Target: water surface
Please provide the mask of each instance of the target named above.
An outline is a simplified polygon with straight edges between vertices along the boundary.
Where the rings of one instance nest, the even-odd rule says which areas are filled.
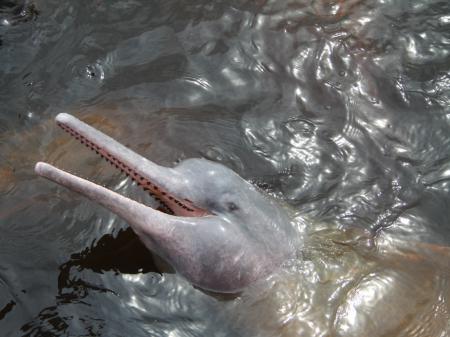
[[[367,0],[263,1],[75,1],[0,1],[0,329],[4,336],[396,336],[444,337],[450,334],[449,274],[450,240],[450,4],[446,1]],[[200,292],[176,274],[170,273],[139,242],[124,222],[83,198],[35,176],[32,169],[36,161],[45,160],[141,201],[153,202],[130,181],[56,128],[53,118],[61,110],[72,113],[158,163],[171,166],[188,157],[205,157],[230,167],[290,209],[293,224],[304,239],[296,261],[288,261],[282,270],[253,286],[233,299]]]

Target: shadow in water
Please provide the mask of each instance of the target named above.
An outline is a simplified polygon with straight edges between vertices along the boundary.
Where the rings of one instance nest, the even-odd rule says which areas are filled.
[[[155,264],[154,259],[151,253],[141,242],[131,228],[119,231],[117,238],[110,234],[104,235],[92,248],[87,248],[83,251],[72,255],[71,260],[60,266],[60,273],[58,279],[59,299],[63,301],[68,301],[85,297],[85,293],[90,289],[104,292],[111,291],[91,284],[81,279],[75,279],[71,278],[71,273],[73,268],[80,270],[89,269],[100,274],[106,271],[112,271],[123,274],[132,274],[152,272],[160,272]]]
[[[131,228],[119,231],[116,235],[108,234],[99,239],[93,246],[72,255],[70,260],[59,267],[60,272],[58,278],[58,294],[56,298],[56,304],[45,308],[39,312],[36,318],[22,326],[21,330],[25,336],[63,335],[69,329],[74,317],[66,314],[72,304],[86,305],[90,306],[86,298],[94,293],[109,293],[115,296],[117,295],[115,291],[89,281],[83,277],[82,272],[88,270],[102,274],[110,270],[118,274],[133,274],[153,272],[161,273],[152,254],[141,242]],[[103,320],[91,318],[89,322],[80,317],[78,321],[85,322],[84,331],[90,336],[98,336],[102,335]],[[15,303],[9,303],[0,313],[4,315],[11,310]]]
[[[16,304],[16,302],[12,300],[6,304],[5,307],[0,310],[0,321],[13,309]]]

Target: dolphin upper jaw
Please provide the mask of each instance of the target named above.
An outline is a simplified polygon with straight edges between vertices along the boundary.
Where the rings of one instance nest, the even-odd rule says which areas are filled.
[[[107,208],[127,221],[147,247],[170,263],[174,269],[195,285],[206,290],[221,292],[237,292],[256,280],[273,272],[284,260],[292,257],[294,249],[292,228],[285,214],[274,203],[263,196],[254,187],[228,168],[204,159],[189,159],[174,168],[162,167],[141,156],[108,136],[70,115],[63,113],[57,115],[56,120],[59,126],[133,179],[146,191],[159,200],[164,213],[123,196],[115,192],[44,163],[37,163],[35,169],[36,173],[83,195]]]

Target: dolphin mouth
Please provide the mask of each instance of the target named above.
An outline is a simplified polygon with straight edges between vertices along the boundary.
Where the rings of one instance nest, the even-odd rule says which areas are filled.
[[[145,158],[137,154],[108,136],[68,114],[61,113],[56,116],[56,123],[59,127],[88,148],[129,177],[146,192],[160,204],[157,210],[166,213],[170,215],[188,217],[198,217],[211,215],[208,211],[195,205],[192,201],[179,197],[157,181],[160,180],[168,180],[167,175],[174,174],[171,168],[162,167],[151,162]],[[171,183],[166,181],[165,186]]]

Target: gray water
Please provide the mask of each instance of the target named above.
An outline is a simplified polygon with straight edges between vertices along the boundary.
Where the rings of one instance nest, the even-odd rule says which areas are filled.
[[[450,335],[450,88],[450,4],[446,1],[366,0],[226,1],[73,1],[0,1],[0,336],[341,336],[376,337],[399,336],[444,337]],[[34,162],[44,160],[139,200],[151,202],[134,184],[55,127],[53,117],[60,111],[69,111],[156,162],[169,166],[189,157],[207,157],[231,168],[291,209],[293,224],[304,239],[297,261],[288,261],[280,271],[233,298],[203,293],[175,274],[162,271],[160,264],[139,242],[125,222],[79,196],[34,175]]]

